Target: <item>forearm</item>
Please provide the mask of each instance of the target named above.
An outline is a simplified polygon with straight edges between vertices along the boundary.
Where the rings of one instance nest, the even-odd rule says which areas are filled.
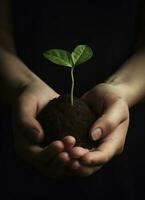
[[[19,92],[20,88],[21,88],[29,82],[33,77],[33,75],[20,60],[17,56],[16,53],[14,44],[13,40],[10,35],[9,36],[6,32],[2,32],[1,30],[0,35],[0,93],[1,98],[5,100],[9,99],[13,99]]]
[[[143,49],[142,49],[135,54],[121,66],[119,70],[106,80],[106,82],[112,85],[116,86],[117,89],[119,94],[123,97],[130,107],[137,103],[138,102],[145,97],[145,50]]]
[[[1,33],[0,36],[0,98],[5,102],[10,103],[14,101],[15,99],[27,85],[28,85],[35,82],[42,84],[50,89],[50,96],[54,94],[55,92],[53,89],[48,86],[37,76],[20,60],[16,54],[15,46],[14,43],[13,39],[9,35]]]
[[[40,85],[40,83],[43,87],[47,87],[49,94],[50,97],[55,95],[56,94],[57,94],[53,89],[48,86],[25,65],[18,57],[16,53],[15,44],[13,37],[13,1],[11,0],[0,0],[0,100],[4,100],[4,102],[11,103],[29,83],[35,83]]]

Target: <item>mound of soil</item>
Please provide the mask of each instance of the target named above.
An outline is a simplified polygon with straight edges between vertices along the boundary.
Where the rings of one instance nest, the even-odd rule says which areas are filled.
[[[44,141],[42,145],[43,146],[47,145],[53,141],[62,139],[64,136],[71,135],[75,137],[76,139],[76,145],[91,149],[92,148],[97,147],[95,146],[99,143],[97,142],[91,141],[89,138],[89,130],[94,121],[96,120],[97,116],[91,109],[82,99],[75,97],[74,98],[74,104],[72,107],[70,99],[70,95],[66,94],[65,94],[51,100],[39,114],[37,117],[38,120],[44,129],[45,137]]]

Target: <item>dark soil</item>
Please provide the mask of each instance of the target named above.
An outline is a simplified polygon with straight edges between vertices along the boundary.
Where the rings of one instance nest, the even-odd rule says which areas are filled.
[[[38,120],[44,129],[45,137],[44,141],[42,145],[44,146],[55,140],[59,140],[63,138],[64,136],[71,135],[75,137],[76,139],[76,145],[91,149],[97,146],[98,142],[94,142],[89,139],[89,130],[94,121],[96,120],[97,116],[83,100],[79,98],[75,97],[74,98],[74,105],[72,106],[71,104],[70,95],[66,94],[67,95],[62,95],[50,101],[37,117]]]

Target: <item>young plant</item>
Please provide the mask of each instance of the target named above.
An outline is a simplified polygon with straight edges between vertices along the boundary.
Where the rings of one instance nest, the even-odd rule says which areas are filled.
[[[71,78],[72,82],[71,91],[71,105],[73,105],[74,87],[74,69],[76,66],[81,64],[85,62],[91,58],[93,54],[92,49],[87,45],[79,45],[74,49],[75,50],[71,53],[65,50],[59,49],[53,49],[47,50],[47,51],[43,53],[43,56],[50,61],[56,64],[66,66],[71,68]]]

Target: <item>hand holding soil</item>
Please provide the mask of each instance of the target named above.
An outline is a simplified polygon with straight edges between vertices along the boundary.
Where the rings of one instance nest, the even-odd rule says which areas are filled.
[[[37,114],[43,109],[50,100],[59,96],[59,94],[49,87],[42,81],[39,80],[34,82],[34,81],[25,87],[20,95],[17,99],[13,107],[13,122],[14,138],[15,148],[16,152],[23,161],[30,164],[33,168],[38,170],[41,173],[49,177],[54,177],[59,176],[63,173],[65,169],[65,165],[70,161],[70,157],[66,151],[65,152],[65,147],[69,145],[70,146],[74,146],[75,142],[73,138],[68,137],[64,138],[65,146],[63,141],[58,140],[51,143],[44,148],[39,145],[44,140],[44,133],[42,127],[36,119]]]
[[[120,96],[120,92],[116,86],[107,83],[103,83],[96,86],[89,91],[85,93],[82,97],[89,106],[95,111],[101,115],[90,128],[89,135],[91,139],[99,139],[100,141],[99,145],[93,150],[88,152],[82,156],[78,159],[71,160],[69,164],[70,168],[74,170],[76,174],[83,176],[88,176],[94,173],[100,169],[104,165],[108,162],[115,156],[122,153],[124,146],[127,133],[129,124],[129,111],[128,106],[125,100]],[[75,147],[69,151],[72,158],[75,157],[78,150],[77,147]],[[83,147],[82,149],[79,149],[79,152],[84,151]],[[101,132],[96,131],[98,128],[101,129]]]
[[[17,154],[24,160],[31,164],[35,168],[45,175],[51,177],[57,177],[63,175],[69,167],[76,174],[83,176],[87,176],[93,174],[98,170],[114,156],[121,153],[123,149],[128,128],[129,119],[129,115],[127,103],[124,100],[120,95],[120,93],[116,87],[110,84],[104,83],[96,86],[82,96],[81,100],[75,97],[74,97],[72,102],[69,95],[60,95],[41,81],[37,81],[27,85],[15,103],[13,111],[14,133],[15,145]],[[62,139],[56,140],[53,142],[47,140],[47,135],[44,135],[43,129],[37,118],[41,116],[49,115],[46,108],[46,114],[44,108],[50,107],[48,110],[52,108],[54,118],[59,117],[64,123],[67,122],[65,126],[59,128],[67,128],[75,134],[80,134],[78,135],[73,135],[77,138],[77,142],[74,137],[62,135],[64,133],[70,135],[67,131],[59,132]],[[74,131],[75,126],[71,126],[75,121],[65,121],[66,119],[61,116],[61,112],[64,113],[70,110],[69,117],[75,116],[76,124],[78,118],[80,124],[87,129],[86,134]],[[90,123],[89,126],[87,123],[80,123],[80,119],[83,119]],[[56,107],[61,111],[57,116],[55,110],[55,109]],[[96,118],[97,114],[95,113],[99,113],[100,118]],[[102,131],[96,132],[98,128]],[[75,108],[73,113],[71,108]],[[99,140],[100,142],[95,142],[95,140]],[[81,115],[80,109],[83,111]],[[99,132],[99,136],[95,134]],[[84,112],[87,113],[87,118]],[[84,147],[77,147],[81,145]],[[46,141],[45,145],[43,141]],[[96,148],[91,149],[92,147]]]

